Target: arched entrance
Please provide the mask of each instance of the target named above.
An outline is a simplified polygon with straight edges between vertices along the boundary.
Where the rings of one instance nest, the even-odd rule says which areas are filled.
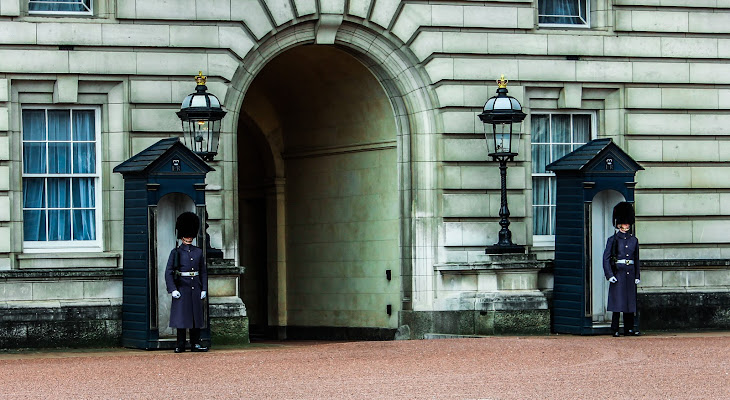
[[[397,326],[401,300],[401,199],[399,179],[396,115],[387,94],[372,72],[350,54],[333,46],[303,45],[287,50],[271,60],[257,75],[246,92],[241,109],[237,137],[239,204],[240,259],[247,270],[243,278],[242,296],[248,311],[252,335],[271,333],[284,326],[288,337],[391,337]]]

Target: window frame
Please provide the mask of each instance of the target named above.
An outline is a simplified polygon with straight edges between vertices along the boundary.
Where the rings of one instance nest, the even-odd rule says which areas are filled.
[[[578,15],[573,16],[567,15],[546,15],[540,14],[539,1],[554,1],[552,0],[538,0],[537,9],[538,19],[538,26],[541,27],[562,28],[573,29],[585,29],[591,27],[591,0],[579,0],[579,2],[584,2],[586,10],[585,11],[586,18],[584,23],[580,24],[568,24],[560,23],[542,22],[539,20],[543,17],[573,17],[582,18],[579,10]]]
[[[23,237],[23,253],[42,253],[51,250],[55,252],[101,252],[103,246],[102,179],[101,116],[101,107],[94,105],[57,106],[53,105],[24,105],[20,107],[22,116],[24,110],[45,110],[47,122],[49,110],[70,110],[70,121],[73,121],[73,110],[94,110],[94,140],[96,156],[95,173],[79,173],[53,174],[49,173],[37,174],[24,172],[23,164],[24,156],[23,152],[24,134],[24,128],[21,117],[20,129],[21,153],[20,157],[21,163],[21,189],[24,178],[42,178],[46,180],[50,178],[68,178],[93,177],[95,181],[94,205],[95,225],[95,240],[33,241],[27,241]],[[21,217],[26,208],[21,203]],[[47,203],[43,210],[49,210]],[[45,128],[48,129],[48,123]],[[48,142],[47,136],[45,142]],[[48,218],[45,223],[48,224]]]
[[[597,126],[597,119],[598,115],[596,110],[533,110],[530,114],[530,152],[532,155],[532,147],[535,143],[532,142],[533,133],[532,129],[533,117],[536,115],[550,115],[550,121],[549,125],[552,131],[552,115],[571,115],[571,126],[570,131],[571,143],[564,143],[552,142],[552,135],[550,135],[550,142],[541,144],[546,144],[550,146],[551,161],[552,163],[552,153],[554,145],[571,145],[572,151],[579,146],[572,148],[573,145],[582,145],[586,143],[579,143],[574,141],[573,115],[589,115],[591,120],[590,125],[591,130],[589,140],[593,140],[598,137]],[[534,235],[535,211],[534,197],[530,198],[532,211],[533,227],[533,246],[540,247],[554,246],[555,242],[555,235]],[[531,188],[534,192],[534,177],[548,177],[549,182],[557,177],[553,171],[546,171],[544,172],[531,172]],[[554,199],[555,194],[550,192],[552,189],[552,184],[548,184],[548,198],[550,203],[547,207],[555,208],[557,204],[552,204]],[[549,213],[551,220],[553,213]],[[535,161],[531,159],[531,164]],[[554,224],[553,220],[550,224]]]
[[[32,10],[30,8],[31,3],[53,3],[53,0],[28,0],[27,7],[28,15],[49,16],[94,16],[94,4],[96,0],[88,0],[89,5],[89,11],[54,11]],[[87,0],[77,0],[76,3],[83,3]]]

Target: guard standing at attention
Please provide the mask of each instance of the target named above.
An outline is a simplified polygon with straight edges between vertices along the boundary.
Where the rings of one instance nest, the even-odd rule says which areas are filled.
[[[615,338],[619,336],[619,323],[620,313],[623,313],[624,327],[624,336],[637,336],[641,333],[634,329],[634,316],[637,310],[637,286],[640,282],[639,242],[633,232],[633,226],[635,222],[635,214],[632,204],[627,202],[621,202],[614,207],[613,214],[613,225],[619,230],[608,239],[603,256],[603,267],[606,279],[611,282],[609,289],[607,310],[613,312],[611,327]]]
[[[170,328],[177,328],[177,337],[175,353],[185,352],[186,332],[189,329],[191,352],[204,352],[209,350],[200,344],[200,336],[201,328],[205,327],[204,299],[207,295],[207,265],[202,249],[192,244],[193,239],[198,236],[200,225],[200,220],[197,215],[191,212],[186,212],[179,215],[176,221],[177,238],[182,240],[182,244],[171,251],[165,273],[165,278],[167,290],[172,296],[172,301],[170,313]]]

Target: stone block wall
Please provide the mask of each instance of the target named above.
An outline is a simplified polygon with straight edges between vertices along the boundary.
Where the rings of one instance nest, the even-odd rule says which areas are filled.
[[[122,293],[121,270],[117,268],[57,268],[45,268],[5,271],[0,271],[0,349],[15,348],[60,347],[99,347],[118,346],[121,342],[121,315]]]
[[[697,259],[654,260],[642,263],[641,284],[638,291],[639,320],[643,330],[666,330],[670,331],[704,329],[727,329],[730,325],[727,311],[730,306],[730,297],[726,289],[730,282],[730,272],[727,260]]]
[[[75,302],[59,301],[57,302],[40,302],[30,306],[20,305],[16,303],[0,303],[3,315],[0,321],[0,349],[19,348],[106,347],[117,347],[121,342],[122,323],[121,318],[121,301],[112,304],[108,301],[95,304],[79,304]]]
[[[514,242],[533,246],[530,136],[531,112],[589,111],[595,114],[596,137],[611,137],[646,169],[636,176],[637,231],[645,260],[730,260],[730,182],[725,164],[730,158],[730,82],[728,72],[730,3],[712,0],[591,0],[591,27],[577,30],[537,23],[536,1],[526,0],[432,4],[424,1],[364,0],[316,2],[312,0],[260,0],[152,2],[137,0],[97,0],[94,16],[61,18],[29,15],[24,1],[0,0],[0,159],[0,270],[39,268],[107,267],[122,252],[122,177],[110,171],[115,165],[160,139],[181,134],[175,112],[181,99],[194,89],[192,75],[201,70],[210,77],[208,85],[229,110],[221,139],[220,154],[207,181],[212,245],[234,258],[239,256],[238,213],[235,206],[237,117],[254,76],[276,55],[301,44],[335,44],[357,55],[378,79],[391,100],[397,134],[397,165],[401,239],[401,265],[406,281],[400,299],[407,309],[434,311],[437,264],[478,262],[484,247],[496,242],[499,195],[498,168],[488,159],[478,112],[496,89],[493,80],[506,73],[511,94],[521,102],[528,117],[521,128],[524,135],[519,157],[509,166],[507,184]],[[51,251],[30,256],[23,246],[20,109],[22,105],[92,105],[101,109],[103,246],[83,257],[59,257]],[[681,279],[709,294],[726,290],[728,266],[702,272],[691,266],[646,272],[647,290],[673,290]],[[536,247],[529,251],[549,261],[551,246]]]

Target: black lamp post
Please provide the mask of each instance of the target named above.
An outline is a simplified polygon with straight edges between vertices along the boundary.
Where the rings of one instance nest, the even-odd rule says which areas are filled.
[[[520,139],[520,128],[513,132],[513,124],[520,124],[526,116],[519,102],[514,98],[507,95],[508,91],[506,87],[508,82],[503,74],[498,82],[497,95],[490,98],[485,104],[483,110],[479,117],[485,125],[485,137],[489,151],[489,156],[495,161],[499,161],[500,165],[501,189],[501,204],[499,213],[501,229],[499,233],[499,241],[495,245],[487,247],[485,251],[488,254],[515,253],[524,253],[524,246],[513,244],[511,238],[509,218],[510,214],[507,203],[506,180],[507,161],[513,161],[518,154]],[[488,129],[487,124],[492,125],[492,130]]]
[[[195,93],[189,94],[182,102],[181,109],[177,114],[181,120],[184,134],[184,144],[205,161],[212,161],[218,150],[221,126],[221,121],[227,112],[222,109],[219,99],[215,95],[207,93],[206,78],[200,70],[199,75],[195,77],[197,84]]]

